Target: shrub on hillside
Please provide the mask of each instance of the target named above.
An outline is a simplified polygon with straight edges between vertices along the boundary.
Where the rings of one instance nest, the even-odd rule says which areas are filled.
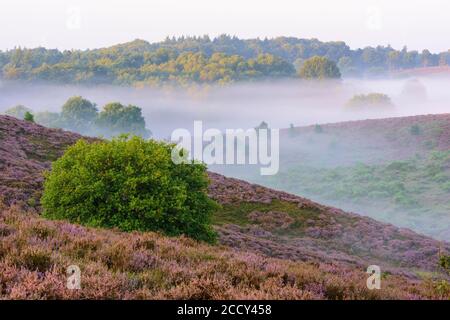
[[[357,95],[353,97],[347,102],[347,106],[352,107],[357,107],[376,106],[380,106],[384,107],[393,105],[391,100],[389,96],[385,94],[379,93],[370,93],[366,95],[365,94]]]
[[[25,114],[23,119],[26,121],[33,122],[33,123],[35,122],[34,119],[34,115],[30,112],[27,111]]]
[[[197,163],[174,164],[171,159],[172,144],[134,137],[121,136],[110,141],[103,141],[90,144],[82,139],[68,149],[65,154],[52,165],[52,171],[46,174],[41,202],[44,208],[43,216],[53,219],[63,219],[95,227],[116,227],[122,230],[162,231],[170,236],[184,234],[199,240],[215,241],[215,234],[210,225],[210,217],[217,204],[207,197],[206,191],[208,183],[205,165]]]
[[[16,105],[16,106],[9,109],[5,111],[5,114],[16,118],[22,120],[24,119],[25,115],[27,112],[31,113],[32,111],[32,110],[22,105]]]

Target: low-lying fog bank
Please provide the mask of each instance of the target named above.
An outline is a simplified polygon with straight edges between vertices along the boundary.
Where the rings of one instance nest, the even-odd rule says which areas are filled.
[[[148,126],[156,138],[167,138],[177,128],[191,129],[194,120],[204,120],[204,127],[214,127],[222,130],[226,128],[251,128],[266,120],[271,128],[287,128],[291,123],[296,126],[372,118],[383,118],[387,117],[449,112],[450,90],[450,78],[435,78],[376,80],[347,79],[337,83],[310,83],[299,81],[237,84],[224,87],[213,86],[209,87],[175,88],[162,88],[158,89],[105,86],[92,87],[21,84],[0,84],[0,112],[20,103],[36,111],[59,111],[64,102],[71,96],[80,95],[96,103],[100,108],[105,104],[112,101],[119,101],[125,104],[133,104],[142,108]],[[356,94],[363,94],[371,92],[378,92],[388,94],[395,106],[387,108],[365,108],[361,110],[349,109],[346,105],[347,101]]]

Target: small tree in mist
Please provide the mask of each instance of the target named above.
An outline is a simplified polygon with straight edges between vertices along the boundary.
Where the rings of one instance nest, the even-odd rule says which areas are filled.
[[[35,120],[34,122],[34,117],[32,113],[27,111],[25,114],[23,119],[26,121],[33,122],[34,124]]]
[[[35,114],[35,122],[41,125],[51,128],[56,128],[61,127],[61,123],[60,114],[55,112],[43,111],[44,112],[39,112]]]
[[[169,235],[186,235],[199,240],[214,242],[216,235],[210,224],[211,216],[217,205],[207,195],[208,178],[205,165],[197,163],[174,164],[171,157],[172,145],[167,143],[148,140],[135,136],[131,138],[124,136],[110,140],[90,144],[82,139],[68,149],[64,155],[52,164],[52,171],[46,174],[41,202],[44,208],[43,216],[53,219],[66,219],[70,221],[96,227],[116,227],[122,230],[161,231]]]
[[[150,136],[151,132],[145,128],[145,120],[139,107],[131,105],[125,106],[117,102],[111,103],[104,106],[103,110],[99,113],[95,123],[101,133],[107,136],[112,136],[126,133],[138,135],[146,138]]]
[[[315,134],[316,133],[323,133],[323,131],[324,131],[322,126],[318,124],[317,123],[314,127]]]
[[[421,133],[421,129],[419,125],[417,124],[410,126],[410,133],[413,135],[420,135]]]
[[[296,136],[296,132],[294,124],[291,123],[289,129],[289,135],[290,137],[294,137]]]
[[[16,106],[9,109],[5,111],[5,114],[16,118],[19,119],[23,120],[27,112],[31,113],[32,111],[32,110],[22,105],[16,105]]]
[[[346,105],[349,107],[362,107],[366,106],[383,107],[392,107],[393,105],[391,99],[388,95],[381,93],[371,93],[367,94],[362,94],[353,96],[347,103]]]
[[[325,57],[317,56],[313,56],[315,57],[310,58],[305,61],[300,69],[299,74],[300,77],[306,79],[339,79],[341,76],[339,69],[334,61],[330,60]]]
[[[85,131],[89,129],[95,120],[97,116],[97,109],[95,104],[84,98],[80,96],[75,96],[70,98],[69,98],[62,108],[61,117],[62,124],[65,128],[79,132]]]

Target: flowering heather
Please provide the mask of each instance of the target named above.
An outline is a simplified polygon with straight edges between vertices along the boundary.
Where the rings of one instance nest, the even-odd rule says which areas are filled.
[[[42,186],[42,171],[50,169],[50,163],[81,136],[60,130],[50,129],[6,116],[0,116],[0,265],[0,298],[29,299],[313,299],[450,299],[449,287],[436,279],[445,277],[438,268],[439,252],[449,254],[450,246],[406,229],[402,229],[351,213],[318,204],[306,199],[210,172],[209,195],[223,206],[214,217],[221,244],[217,246],[202,244],[185,237],[170,238],[156,233],[125,233],[114,230],[95,229],[62,222],[48,221],[39,216],[40,210],[39,202]],[[369,264],[379,264],[383,272],[382,289],[370,291],[366,287],[366,269]],[[66,289],[66,267],[77,264],[81,270],[82,290]]]
[[[400,275],[388,275],[383,280],[381,290],[368,290],[365,285],[367,276],[364,269],[350,268],[330,263],[290,261],[271,258],[263,255],[234,249],[223,246],[212,246],[199,243],[186,237],[170,238],[154,233],[125,233],[117,231],[80,227],[64,222],[46,221],[32,210],[25,212],[17,206],[1,209],[0,220],[0,299],[443,299],[450,298],[450,292],[439,289],[433,280],[419,282]],[[67,279],[66,268],[74,263],[81,268],[81,290],[70,290],[66,288]]]
[[[220,226],[219,230],[221,242],[230,246],[263,253],[283,259],[306,260],[314,258],[323,261],[338,260],[342,262],[361,265],[378,264],[386,269],[407,271],[411,275],[416,270],[431,272],[438,271],[439,250],[450,253],[450,244],[417,234],[410,230],[400,228],[338,209],[321,205],[307,199],[224,176],[214,173],[210,173],[211,182],[209,194],[224,206],[224,210],[215,215]],[[271,220],[278,215],[278,226]],[[295,221],[282,213],[288,213]],[[263,220],[262,213],[266,214]],[[234,213],[239,212],[239,217]]]
[[[31,122],[22,121],[12,117],[2,115],[0,118],[0,198],[8,204],[20,201],[29,203],[33,206],[38,204],[40,197],[43,179],[42,175],[42,171],[50,168],[50,162],[62,155],[66,147],[76,142],[81,136],[77,134],[68,132],[58,129],[49,129],[35,124]]]

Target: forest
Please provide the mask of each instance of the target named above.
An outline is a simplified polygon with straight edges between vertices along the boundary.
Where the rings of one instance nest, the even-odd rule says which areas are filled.
[[[367,47],[360,49],[352,49],[343,41],[322,42],[316,39],[304,39],[289,37],[281,37],[270,39],[240,39],[234,36],[222,35],[212,39],[208,36],[168,38],[161,42],[150,43],[143,40],[137,40],[104,48],[88,50],[64,50],[37,48],[31,49],[18,47],[14,49],[0,52],[0,77],[5,80],[43,81],[57,83],[87,84],[144,85],[157,85],[165,83],[185,84],[194,83],[217,83],[221,84],[242,81],[302,77],[310,73],[302,70],[307,60],[319,56],[327,59],[326,63],[331,64],[334,71],[329,78],[337,78],[336,68],[342,76],[363,77],[383,76],[393,71],[420,67],[443,66],[450,65],[450,52],[432,53],[426,49],[420,52],[403,47],[400,51],[388,46]]]

